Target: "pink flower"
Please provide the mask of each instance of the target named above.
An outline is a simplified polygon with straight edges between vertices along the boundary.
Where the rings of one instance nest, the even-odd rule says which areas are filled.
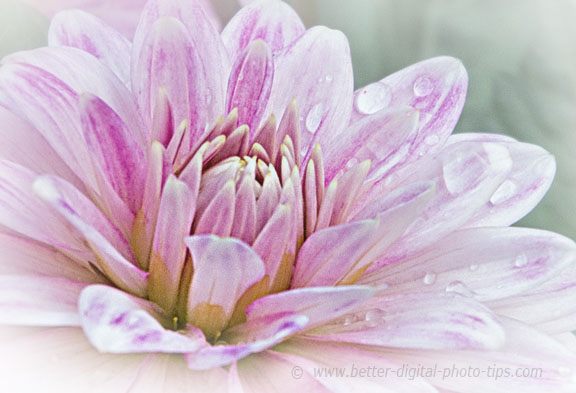
[[[354,93],[349,47],[343,34],[319,26],[306,31],[293,9],[279,1],[255,1],[238,13],[219,35],[198,4],[174,0],[153,0],[146,5],[133,43],[95,17],[77,10],[59,13],[52,22],[49,47],[8,56],[0,70],[1,135],[0,160],[0,242],[3,252],[0,281],[0,322],[16,328],[2,331],[0,382],[5,391],[112,392],[268,392],[275,391],[352,392],[574,392],[575,355],[567,349],[574,342],[568,331],[576,327],[576,247],[570,239],[545,231],[507,227],[530,211],[548,189],[555,171],[554,159],[541,148],[498,135],[482,134],[450,135],[464,103],[468,77],[460,61],[448,57],[423,61]],[[490,370],[541,370],[536,374],[496,378]],[[403,367],[437,369],[440,374],[399,375]],[[443,374],[452,368],[480,370],[478,375]]]

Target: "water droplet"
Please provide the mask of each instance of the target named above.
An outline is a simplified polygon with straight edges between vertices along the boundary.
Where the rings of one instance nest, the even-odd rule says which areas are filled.
[[[497,205],[507,201],[516,195],[518,187],[515,183],[510,180],[505,180],[498,188],[490,198],[490,203],[493,205]]]
[[[443,164],[443,177],[447,190],[453,195],[459,195],[474,188],[480,180],[487,169],[486,162],[477,154],[466,154],[462,151],[457,151],[446,154]]]
[[[454,281],[450,283],[449,283],[445,290],[447,292],[451,293],[455,293],[468,297],[472,297],[475,293],[462,282],[460,281]]]
[[[344,326],[348,326],[356,322],[356,316],[352,315],[349,315],[344,318],[343,323]]]
[[[327,82],[331,82],[333,80],[333,76],[329,74],[330,75],[326,75],[325,79]]]
[[[477,264],[472,264],[472,266],[471,264],[469,268],[470,270],[471,271],[477,271],[479,269],[479,265]]]
[[[517,256],[514,262],[514,265],[519,268],[526,266],[528,263],[528,259],[526,255],[525,254],[521,254]]]
[[[364,318],[368,327],[375,327],[379,325],[383,322],[383,318],[385,314],[384,310],[378,309],[372,309],[367,312]]]
[[[363,89],[360,92],[357,96],[355,101],[357,110],[364,114],[373,114],[387,107],[391,101],[392,95],[390,88],[385,83],[377,82],[367,86]]]
[[[424,97],[429,95],[434,89],[434,85],[432,81],[427,77],[423,76],[420,77],[415,80],[413,87],[414,94],[418,97]]]
[[[426,136],[425,143],[428,145],[432,146],[438,144],[439,140],[439,139],[438,135],[432,134],[434,135],[429,135],[427,138]]]
[[[244,73],[242,72],[240,72],[237,79],[238,81],[242,81],[244,78]]]
[[[320,83],[321,83],[325,80],[322,78],[318,78],[317,82]]]
[[[428,273],[424,276],[423,282],[427,285],[431,285],[435,283],[437,276],[435,273]]]
[[[305,122],[306,128],[309,132],[314,133],[317,131],[322,121],[323,110],[323,106],[320,102],[319,104],[317,104],[309,111]]]
[[[353,168],[355,166],[359,163],[359,161],[356,157],[352,157],[346,164],[346,168],[349,169]]]

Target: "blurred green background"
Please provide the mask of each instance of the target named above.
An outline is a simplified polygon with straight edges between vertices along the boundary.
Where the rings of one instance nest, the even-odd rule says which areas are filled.
[[[450,55],[461,59],[470,73],[470,84],[467,103],[456,131],[505,133],[523,141],[539,144],[554,154],[558,165],[557,177],[550,191],[543,201],[520,225],[545,228],[576,238],[576,0],[290,0],[308,26],[320,24],[344,31],[350,40],[357,88],[413,63],[433,56]],[[39,46],[44,43],[48,24],[47,18],[17,0],[0,0],[0,57],[15,50]],[[234,0],[214,0],[214,7],[225,22],[239,8]]]

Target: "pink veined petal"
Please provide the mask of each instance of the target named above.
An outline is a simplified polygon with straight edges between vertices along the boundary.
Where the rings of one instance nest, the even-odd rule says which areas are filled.
[[[265,271],[264,264],[259,256],[246,244],[234,238],[220,238],[214,235],[196,235],[185,240],[191,254],[194,270],[188,298],[188,320],[195,325],[208,323],[214,332],[221,331],[228,322],[240,297],[254,284],[263,278]],[[206,309],[210,309],[214,315],[211,321],[207,319]]]
[[[436,57],[410,66],[387,77],[380,81],[362,88],[355,92],[355,103],[351,120],[352,124],[388,106],[410,106],[419,111],[419,131],[417,137],[413,143],[410,157],[406,160],[404,165],[418,159],[422,156],[436,152],[442,147],[456,125],[463,107],[466,95],[468,81],[467,72],[459,60],[449,57]]]
[[[111,287],[99,285],[92,285],[83,290],[78,301],[78,306],[82,322],[82,328],[90,341],[100,352],[115,353],[140,353],[151,352],[182,353],[195,351],[207,344],[201,331],[191,327],[183,334],[165,329],[159,321],[163,319],[162,311],[156,304],[132,296]]]
[[[84,184],[73,172],[39,132],[27,122],[4,108],[0,106],[0,139],[3,141],[0,145],[0,158],[26,167],[37,173],[45,173],[54,174],[71,182],[79,189],[84,189]]]
[[[266,107],[271,92],[274,75],[274,66],[272,58],[272,53],[268,44],[264,41],[259,39],[250,43],[238,58],[233,66],[228,85],[227,113],[238,107],[238,118],[239,124],[247,124],[250,128],[253,137],[262,119],[262,115]]]
[[[149,298],[165,310],[174,312],[176,306],[180,281],[187,251],[184,239],[189,236],[195,211],[195,201],[196,197],[187,185],[173,176],[170,176],[164,186],[160,203],[150,264],[149,291]]]
[[[131,43],[121,34],[98,17],[80,10],[68,10],[57,13],[52,19],[48,36],[49,46],[67,46],[79,48],[91,54],[113,71],[124,84],[128,85],[130,78],[130,61]]]
[[[406,232],[387,252],[386,256],[379,261],[375,267],[395,262],[431,245],[448,234],[466,225],[479,209],[485,205],[500,185],[512,171],[513,159],[508,148],[498,143],[488,142],[482,143],[464,142],[449,146],[433,159],[423,161],[417,174],[406,179],[405,183],[416,181],[435,181],[437,185],[434,197],[425,210],[420,219],[416,220]],[[383,184],[374,186],[370,192],[368,199],[372,200],[388,192]],[[364,200],[363,205],[370,205]]]
[[[0,232],[0,248],[2,251],[2,258],[0,261],[0,274],[9,275],[41,276],[61,278],[77,281],[94,283],[98,283],[102,281],[102,277],[88,268],[88,265],[71,259],[55,248],[50,246],[22,236]]]
[[[240,343],[233,345],[218,345],[205,347],[196,352],[185,355],[189,368],[196,370],[205,370],[226,365],[255,353],[261,352],[282,342],[289,336],[303,329],[307,323],[307,318],[302,315],[292,315],[288,314],[274,317],[250,321],[232,328],[230,333],[230,337],[239,336],[246,339],[245,343]]]
[[[390,285],[390,292],[407,294],[415,290],[428,292],[449,291],[471,295],[483,302],[509,298],[539,288],[549,280],[564,274],[565,270],[576,258],[576,244],[568,238],[550,232],[525,228],[474,228],[456,231],[416,255],[403,259],[401,263],[385,266],[361,278],[359,282],[371,285],[385,283]]]
[[[386,347],[423,349],[451,349],[455,350],[470,349],[480,350],[497,349],[505,343],[505,333],[499,321],[490,309],[471,298],[452,294],[436,294],[412,292],[408,294],[384,295],[374,297],[359,307],[356,314],[352,314],[347,319],[323,326],[308,334],[316,339]]]
[[[404,376],[395,374],[404,365],[374,351],[369,347],[364,347],[332,342],[323,342],[311,339],[295,338],[279,345],[269,352],[281,359],[286,360],[301,368],[304,374],[310,374],[333,392],[344,393],[348,392],[369,393],[437,393],[436,389],[420,376],[416,375],[411,379]],[[391,371],[386,373],[386,369]]]
[[[517,142],[510,138],[498,138],[500,143],[509,150],[514,164],[509,174],[494,193],[484,207],[478,210],[466,226],[508,226],[521,219],[537,205],[549,189],[556,171],[555,159],[551,154],[539,146],[526,143]],[[447,145],[469,141],[480,142],[496,141],[495,136],[482,134],[457,134],[448,139]]]
[[[416,140],[418,128],[418,111],[410,107],[396,107],[388,109],[384,109],[372,115],[361,119],[337,137],[336,136],[323,146],[325,160],[326,176],[328,181],[332,180],[346,165],[351,160],[363,161],[368,159],[372,161],[369,177],[378,179],[384,177],[405,162],[409,156]]]
[[[38,326],[80,326],[80,320],[77,310],[77,300],[83,288],[90,284],[54,277],[36,277],[16,275],[0,275],[0,325]]]
[[[147,43],[157,21],[164,17],[177,19],[181,24],[166,21],[162,23],[166,29],[169,25],[173,35],[165,37],[164,44],[171,39],[178,38],[175,47],[183,51],[181,27],[185,28],[187,38],[190,42],[193,52],[188,55],[195,56],[194,68],[188,70],[197,81],[203,81],[201,86],[196,83],[188,88],[202,90],[203,95],[199,96],[200,92],[190,91],[191,96],[195,101],[190,102],[192,113],[200,115],[199,119],[189,118],[193,126],[198,125],[199,129],[192,129],[193,132],[202,133],[207,123],[211,123],[224,113],[226,86],[230,70],[230,61],[219,35],[201,6],[195,2],[183,0],[150,0],[143,11],[134,39],[132,58],[132,78],[134,91],[137,91],[138,80],[151,74],[149,68],[144,75],[140,75],[139,68],[143,58]],[[169,60],[173,52],[168,52],[167,57],[171,67],[175,65],[174,61]],[[157,91],[150,91],[149,94],[156,96]],[[175,119],[176,126],[180,123]]]
[[[141,270],[129,261],[94,227],[85,221],[88,217],[82,216],[73,206],[69,205],[61,190],[53,183],[45,178],[40,178],[34,184],[34,190],[42,199],[48,203],[83,236],[93,253],[99,268],[119,287],[128,292],[133,293],[139,296],[146,296],[147,288],[147,281],[148,273]]]
[[[504,346],[499,351],[459,351],[456,358],[454,351],[437,351],[399,350],[380,348],[379,355],[398,363],[442,370],[429,379],[430,383],[442,389],[464,393],[488,392],[493,393],[521,391],[531,393],[540,393],[546,391],[565,393],[573,393],[576,374],[574,373],[575,356],[555,340],[530,327],[513,320],[502,319],[507,338]],[[481,375],[476,378],[462,378],[450,369],[480,369]],[[507,377],[495,378],[496,372],[507,373]],[[448,370],[445,375],[443,370]],[[521,373],[517,377],[516,372]]]
[[[89,94],[82,94],[79,105],[82,126],[87,145],[98,166],[114,189],[131,209],[134,214],[139,210],[142,204],[142,196],[144,192],[146,163],[144,154],[133,134],[129,128],[107,104],[97,97]]]
[[[300,363],[291,359],[285,359],[281,356],[273,352],[268,351],[253,355],[237,364],[238,384],[244,393],[274,392],[281,393],[290,393],[295,391],[302,391],[318,393],[323,393],[334,392],[323,385],[316,379],[314,374],[308,370],[303,370]],[[302,375],[294,374],[295,369],[299,370],[302,369]]]
[[[340,287],[317,287],[296,289],[266,296],[256,300],[247,307],[246,312],[248,322],[257,319],[281,313],[290,313],[303,315],[308,318],[307,330],[325,322],[339,317],[353,310],[365,302],[375,294],[375,289],[367,286],[342,286]]]
[[[2,64],[17,64],[33,66],[43,70],[51,75],[76,94],[90,93],[100,98],[115,111],[124,122],[128,124],[139,144],[143,147],[147,145],[149,141],[148,129],[145,127],[132,93],[112,71],[93,56],[81,49],[61,46],[63,47],[53,47],[41,48],[29,51],[19,52],[6,57],[2,60]],[[40,127],[36,125],[37,130],[42,131]],[[77,72],[77,70],[84,70],[84,72]],[[72,123],[67,126],[76,124]]]
[[[250,43],[255,40],[261,39],[267,43],[273,52],[280,51],[301,36],[306,31],[304,25],[297,14],[289,5],[282,1],[277,1],[259,0],[240,10],[230,21],[223,30],[222,35],[222,39],[232,60],[236,60]]]
[[[500,314],[522,321],[543,331],[552,334],[557,334],[576,330],[576,304],[572,300],[576,294],[576,255],[573,251],[570,266],[552,277],[538,287],[531,289],[531,291],[491,302],[490,306]]]
[[[354,219],[361,220],[330,227],[316,232],[306,240],[299,252],[292,281],[292,287],[331,285],[351,279],[378,258],[396,239],[400,237],[417,216],[428,204],[433,195],[435,188],[433,183],[422,183],[396,191],[374,206],[380,208],[374,211],[365,211],[358,214]]]
[[[339,135],[348,123],[352,104],[353,78],[349,46],[346,38],[341,32],[321,27],[314,27],[275,56],[275,67],[274,82],[268,108],[265,117],[272,112],[279,119],[295,98],[300,114],[301,142],[302,152],[295,152],[299,154],[310,152],[315,141],[319,141],[322,146],[333,135]]]

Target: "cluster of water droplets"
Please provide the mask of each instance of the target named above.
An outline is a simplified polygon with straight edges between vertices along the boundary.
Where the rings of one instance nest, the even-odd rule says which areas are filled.
[[[385,320],[386,312],[379,308],[374,308],[369,310],[347,315],[337,322],[345,327],[349,327],[355,330],[365,328],[374,328],[385,324]]]

